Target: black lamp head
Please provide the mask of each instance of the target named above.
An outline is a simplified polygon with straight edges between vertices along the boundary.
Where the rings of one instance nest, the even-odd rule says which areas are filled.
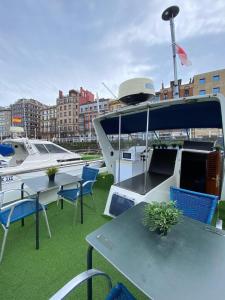
[[[165,10],[164,11],[162,14],[162,19],[165,21],[167,21],[171,19],[171,18],[175,18],[178,15],[179,11],[179,7],[177,6],[171,6],[169,7]]]

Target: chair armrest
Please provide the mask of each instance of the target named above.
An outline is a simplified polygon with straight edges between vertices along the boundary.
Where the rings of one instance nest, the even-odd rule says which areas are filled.
[[[112,285],[111,278],[105,273],[99,270],[95,269],[90,269],[76,276],[71,280],[67,283],[50,298],[49,300],[59,300],[63,299],[70,293],[75,289],[81,284],[89,279],[90,279],[95,276],[103,276],[107,279],[109,288],[110,291],[112,287]]]
[[[27,199],[22,199],[14,202],[7,205],[2,206],[1,209],[3,211],[9,208],[11,208],[15,207],[20,204],[22,203],[29,202],[34,202],[37,200],[35,199],[29,199],[25,198]],[[41,205],[43,204],[38,203]]]
[[[82,185],[82,187],[84,187],[89,183],[95,183],[97,181],[95,180],[87,180],[89,181],[85,181]]]

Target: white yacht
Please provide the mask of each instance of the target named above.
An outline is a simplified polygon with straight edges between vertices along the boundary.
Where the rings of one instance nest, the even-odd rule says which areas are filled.
[[[49,141],[35,139],[21,138],[13,138],[11,139],[6,139],[3,143],[11,145],[14,150],[14,154],[5,160],[4,156],[4,164],[2,168],[0,168],[0,190],[4,190],[17,189],[21,187],[22,180],[25,178],[34,178],[45,174],[47,167],[57,166],[59,168],[59,172],[64,172],[73,175],[81,175],[83,167],[87,162],[81,159],[81,156]],[[96,167],[100,167],[102,160],[89,162],[89,164]],[[6,195],[5,202],[10,201],[11,197]],[[55,200],[56,196],[52,194],[52,200]],[[19,196],[19,192],[13,196],[15,197]]]

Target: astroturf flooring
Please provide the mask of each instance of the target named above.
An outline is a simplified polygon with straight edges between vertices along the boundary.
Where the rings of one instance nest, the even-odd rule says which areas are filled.
[[[76,223],[73,222],[74,210],[73,206],[65,202],[63,211],[55,203],[49,204],[47,212],[50,226],[53,238],[49,239],[43,217],[40,218],[40,249],[35,251],[35,222],[34,215],[25,219],[25,227],[21,226],[20,222],[11,225],[8,236],[3,260],[0,266],[0,299],[4,300],[11,299],[29,300],[42,299],[47,299],[66,283],[76,275],[86,270],[86,254],[88,245],[84,238],[90,233],[102,225],[111,220],[103,215],[103,213],[109,190],[112,183],[112,176],[104,174],[99,176],[94,188],[94,193],[96,208],[96,212],[92,207],[92,201],[90,197],[84,197],[84,224]],[[94,251],[93,254],[93,267],[104,271],[112,277],[113,283],[120,282],[124,283],[137,299],[148,299],[140,292],[100,255]],[[102,300],[107,292],[107,285],[104,278],[99,277],[93,280],[94,295],[93,300]],[[71,299],[86,300],[86,283],[67,298]],[[0,241],[2,241],[3,234],[3,230],[0,231]]]

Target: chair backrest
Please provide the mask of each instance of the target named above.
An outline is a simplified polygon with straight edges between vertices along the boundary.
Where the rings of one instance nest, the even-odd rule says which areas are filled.
[[[82,174],[82,178],[84,183],[88,181],[95,181],[99,172],[99,169],[90,167],[88,166],[84,166],[83,169]],[[93,184],[95,183],[93,182],[88,183],[90,184],[85,185],[83,192],[84,193],[86,193],[91,192]]]
[[[165,175],[172,176],[174,172],[175,165],[177,154],[177,150],[175,149],[154,149],[153,152],[151,160],[149,169],[149,173],[154,173],[161,174]]]
[[[111,290],[105,300],[136,300],[136,299],[122,283],[117,283]]]
[[[211,222],[217,206],[218,200],[218,196],[195,192],[187,190],[174,187],[170,187],[170,200],[175,201],[176,203],[176,207],[182,211],[184,215],[193,219],[203,222],[207,224],[210,224]]]

